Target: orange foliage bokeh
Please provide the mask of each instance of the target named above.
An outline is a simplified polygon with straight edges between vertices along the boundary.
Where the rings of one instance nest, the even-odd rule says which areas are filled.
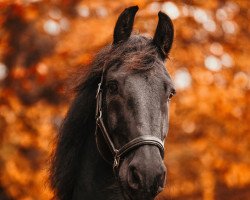
[[[44,200],[52,198],[52,192],[49,187],[48,178],[49,156],[52,150],[55,136],[72,98],[68,93],[67,80],[71,73],[89,64],[98,50],[112,41],[113,27],[120,12],[125,8],[132,5],[138,5],[140,9],[136,17],[134,31],[151,37],[155,31],[157,20],[157,14],[159,10],[166,12],[173,20],[175,28],[175,38],[173,47],[166,65],[176,85],[177,95],[171,100],[170,123],[170,128],[166,146],[165,162],[168,167],[168,182],[164,191],[156,199],[189,200],[194,199],[213,200],[250,199],[250,193],[250,85],[250,60],[249,56],[250,48],[250,2],[245,0],[169,1],[126,0],[112,1],[90,0],[54,1],[29,0],[25,1],[0,1],[0,200]]]

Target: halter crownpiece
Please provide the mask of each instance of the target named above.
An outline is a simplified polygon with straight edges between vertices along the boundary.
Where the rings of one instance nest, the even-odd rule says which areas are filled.
[[[108,161],[108,160],[104,155],[99,146],[97,131],[98,133],[98,128],[100,129],[103,137],[111,152],[113,156],[113,168],[115,172],[118,168],[120,163],[120,159],[126,155],[129,152],[141,146],[146,145],[153,145],[158,147],[160,151],[162,158],[164,157],[164,146],[163,141],[162,141],[158,138],[154,136],[148,135],[143,135],[135,138],[130,141],[120,148],[118,150],[115,146],[105,126],[102,115],[102,91],[103,93],[102,87],[104,76],[105,68],[104,66],[102,73],[101,79],[98,85],[96,96],[96,128],[95,133],[97,149],[104,160]]]

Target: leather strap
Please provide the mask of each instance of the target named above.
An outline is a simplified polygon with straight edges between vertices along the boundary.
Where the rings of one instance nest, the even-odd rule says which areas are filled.
[[[114,156],[116,155],[118,151],[115,147],[109,135],[105,126],[101,117],[99,118],[97,118],[96,122],[98,126],[103,134],[103,136],[105,140],[108,145],[110,150],[111,150],[111,152],[113,155]]]
[[[162,141],[158,138],[154,136],[148,135],[142,135],[144,136],[140,136],[132,140],[119,149],[117,153],[117,156],[122,157],[127,153],[132,150],[139,147],[139,146],[146,145],[154,145],[158,147],[160,151],[162,158],[164,157],[164,145]]]

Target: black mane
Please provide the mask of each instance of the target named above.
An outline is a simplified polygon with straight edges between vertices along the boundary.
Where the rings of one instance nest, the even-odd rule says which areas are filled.
[[[158,63],[162,61],[159,56],[156,47],[152,44],[152,40],[142,36],[134,35],[130,37],[128,41],[115,45],[109,45],[99,52],[87,71],[79,75],[74,88],[76,93],[76,97],[72,103],[68,112],[61,126],[58,136],[55,152],[52,158],[52,165],[50,170],[51,178],[51,185],[55,193],[55,199],[65,200],[69,200],[71,199],[78,175],[81,161],[81,155],[84,154],[83,149],[88,134],[94,134],[95,120],[95,96],[98,83],[100,80],[104,65],[108,67],[115,65],[119,66],[126,61],[131,70],[141,71],[145,71],[150,69]]]

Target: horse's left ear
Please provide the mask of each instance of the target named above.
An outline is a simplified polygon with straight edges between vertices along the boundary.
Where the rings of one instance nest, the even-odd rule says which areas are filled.
[[[131,6],[133,7],[126,8],[120,15],[116,23],[116,25],[114,31],[114,36],[113,44],[116,44],[122,41],[126,41],[130,36],[133,28],[134,19],[135,15],[139,8],[138,6]]]
[[[162,58],[164,59],[167,57],[170,50],[172,46],[174,35],[174,31],[173,24],[169,16],[162,12],[159,12],[158,15],[159,19],[155,34],[153,40],[154,43],[157,47]]]

